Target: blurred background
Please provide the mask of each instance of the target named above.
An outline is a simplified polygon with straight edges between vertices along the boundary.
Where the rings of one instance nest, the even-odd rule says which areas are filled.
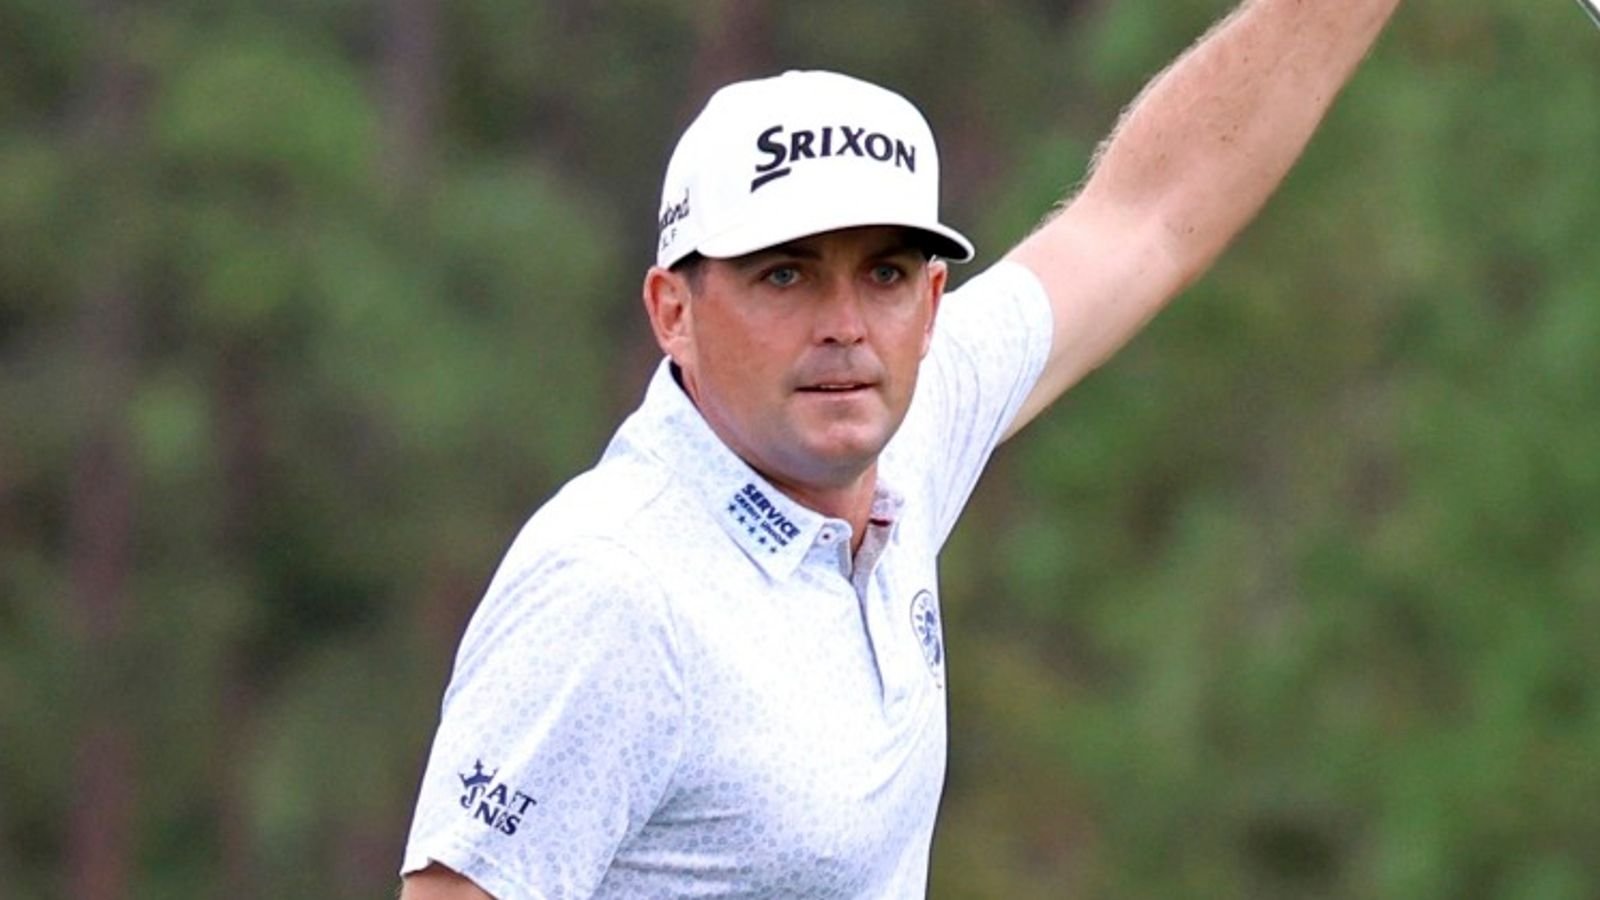
[[[657,360],[637,296],[653,243],[660,175],[675,135],[718,83],[795,66],[839,68],[892,85],[920,102],[943,142],[948,219],[979,240],[981,266],[995,259],[1080,179],[1093,147],[1142,84],[1229,6],[1224,0],[781,2],[774,0],[0,0],[0,898],[389,897],[454,645],[499,556],[525,516],[597,455]],[[931,870],[933,897],[1595,898],[1600,886],[1600,35],[1567,0],[1410,0],[1280,194],[1207,279],[997,458],[946,554],[943,587],[950,674],[951,764]]]

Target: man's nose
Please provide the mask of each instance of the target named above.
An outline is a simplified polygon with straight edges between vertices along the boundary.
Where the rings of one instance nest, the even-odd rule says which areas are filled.
[[[863,300],[855,284],[849,280],[837,279],[830,283],[827,290],[820,296],[815,320],[816,336],[819,343],[854,344],[863,340],[866,334],[866,327],[863,315]]]

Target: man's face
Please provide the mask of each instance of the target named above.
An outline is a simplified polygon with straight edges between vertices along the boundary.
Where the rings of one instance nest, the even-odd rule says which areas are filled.
[[[780,487],[800,494],[850,487],[868,470],[903,419],[911,399],[921,358],[928,349],[936,309],[947,277],[943,262],[929,262],[901,228],[865,227],[828,232],[734,259],[702,261],[694,277],[654,270],[651,278],[670,278],[686,297],[677,312],[652,304],[652,318],[663,346],[682,369],[686,388],[714,431],[740,456]]]

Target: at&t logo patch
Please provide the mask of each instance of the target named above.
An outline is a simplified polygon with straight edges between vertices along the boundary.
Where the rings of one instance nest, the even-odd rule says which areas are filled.
[[[925,589],[918,592],[911,603],[911,625],[926,661],[937,682],[942,685],[944,655],[943,651],[942,634],[936,602],[931,591]]]

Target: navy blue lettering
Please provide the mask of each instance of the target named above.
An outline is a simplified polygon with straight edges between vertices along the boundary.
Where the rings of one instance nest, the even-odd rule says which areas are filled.
[[[787,147],[772,138],[783,132],[783,126],[779,125],[770,128],[760,134],[757,139],[757,149],[773,158],[770,161],[756,166],[756,172],[769,172],[783,165],[786,160]]]
[[[686,190],[683,199],[664,208],[658,220],[658,229],[664,231],[671,225],[687,218],[690,213],[689,195]]]
[[[847,126],[840,126],[844,139],[844,143],[837,152],[842,155],[847,151],[853,151],[856,156],[864,156],[864,151],[860,143],[861,138],[867,132],[865,128],[852,129]]]
[[[915,172],[915,145],[906,145],[903,141],[895,140],[895,167],[905,167],[908,171]]]
[[[888,137],[880,133],[874,133],[866,138],[866,153],[875,160],[885,162],[889,160],[893,154],[893,147]]]
[[[802,130],[792,133],[789,155],[790,162],[804,158],[808,159],[816,157],[816,153],[812,150],[812,144],[816,134],[808,130]]]
[[[757,149],[771,157],[770,161],[756,166],[757,177],[752,180],[750,188],[752,192],[771,181],[791,173],[792,168],[784,165],[787,159],[787,148],[775,138],[783,132],[783,127],[779,125],[770,128],[760,134],[757,140]]]
[[[462,808],[468,810],[472,818],[499,832],[509,835],[515,834],[529,808],[537,805],[537,800],[506,782],[495,781],[497,771],[485,774],[480,760],[473,765],[473,775],[462,774],[460,778],[466,791],[459,801]]]
[[[791,522],[781,508],[774,503],[754,484],[746,484],[734,497],[730,512],[741,510],[756,520],[748,528],[750,535],[760,533],[770,537],[780,546],[786,546],[788,542],[799,535],[799,528]],[[745,523],[745,517],[740,515],[741,524]]]
[[[761,175],[752,180],[751,187],[752,192],[764,185],[778,178],[791,174],[792,168],[784,168]]]
[[[760,133],[756,140],[757,150],[766,158],[754,167],[755,175],[751,183],[752,192],[771,181],[792,173],[796,161],[823,158],[850,153],[856,156],[890,164],[912,172],[916,171],[916,146],[867,128],[844,125],[798,130],[786,133],[783,125],[775,125]],[[688,204],[686,196],[683,202],[668,207],[662,214],[662,229],[688,215]],[[834,140],[836,129],[841,139]]]

